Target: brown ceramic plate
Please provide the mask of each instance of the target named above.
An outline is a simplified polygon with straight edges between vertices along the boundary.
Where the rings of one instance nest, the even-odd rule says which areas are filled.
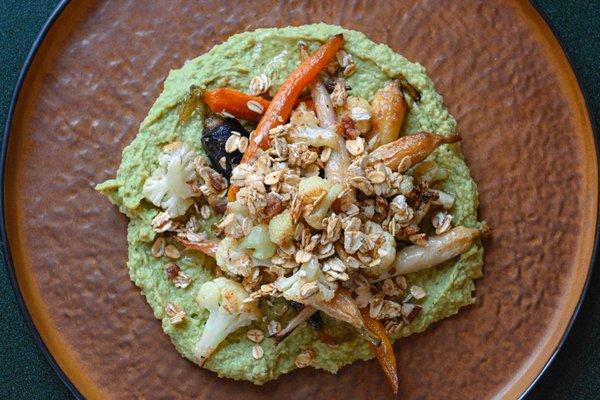
[[[463,134],[464,151],[481,194],[481,215],[494,230],[486,244],[485,278],[477,283],[477,304],[419,334],[397,343],[402,399],[442,398],[447,399],[517,398],[524,394],[551,360],[567,332],[584,291],[593,255],[597,215],[598,183],[595,143],[586,107],[573,72],[553,34],[535,9],[522,1],[450,2],[438,0],[411,2],[323,2],[149,1],[117,2],[76,1],[60,7],[32,53],[17,94],[4,148],[4,215],[17,291],[52,364],[76,394],[90,398],[179,398],[226,399],[383,398],[390,392],[375,362],[356,362],[335,376],[310,369],[298,370],[262,387],[221,379],[178,356],[126,271],[126,219],[93,189],[94,184],[114,175],[124,146],[133,139],[139,123],[158,94],[167,72],[235,33],[260,27],[295,25],[323,21],[357,30],[426,66]]]

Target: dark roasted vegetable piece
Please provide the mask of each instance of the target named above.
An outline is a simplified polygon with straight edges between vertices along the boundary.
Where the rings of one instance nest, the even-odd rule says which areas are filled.
[[[227,118],[222,120],[214,118],[208,120],[205,125],[202,135],[201,141],[206,154],[209,159],[214,170],[221,174],[229,181],[233,168],[239,164],[242,158],[242,154],[237,150],[231,153],[225,152],[225,145],[232,132],[237,132],[244,137],[248,137],[249,133],[245,129],[235,118]],[[220,159],[225,158],[225,169]]]
[[[321,330],[323,326],[323,322],[322,315],[318,311],[312,315],[307,321],[311,327],[317,331]],[[300,311],[304,308],[304,305],[300,303],[294,301],[290,301],[291,304],[290,304],[293,309],[299,312]]]

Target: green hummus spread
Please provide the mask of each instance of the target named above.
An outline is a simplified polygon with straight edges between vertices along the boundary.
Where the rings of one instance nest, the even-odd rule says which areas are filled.
[[[361,33],[326,24],[317,24],[296,27],[262,29],[235,35],[203,55],[189,61],[180,69],[171,71],[164,84],[164,89],[142,123],[137,136],[124,150],[117,176],[97,186],[130,220],[127,237],[129,249],[128,267],[132,281],[139,287],[177,349],[185,357],[193,361],[193,348],[201,334],[209,312],[197,306],[195,299],[198,288],[212,278],[211,269],[215,262],[198,252],[184,250],[177,264],[193,281],[185,288],[178,288],[165,279],[163,268],[170,260],[166,257],[156,258],[151,255],[151,246],[155,236],[150,221],[160,211],[145,199],[142,190],[144,183],[158,164],[158,156],[163,146],[177,140],[202,153],[201,138],[204,113],[197,112],[183,125],[179,120],[178,107],[194,85],[203,88],[231,87],[245,92],[252,77],[260,73],[268,74],[273,81],[271,95],[286,77],[298,64],[298,41],[305,41],[313,51],[335,34],[343,33],[345,40],[344,50],[352,55],[356,64],[356,72],[347,79],[352,94],[371,100],[375,92],[388,80],[401,73],[422,94],[419,104],[411,104],[401,134],[405,136],[422,130],[446,136],[455,133],[456,122],[443,105],[442,100],[421,65],[409,61],[385,45],[373,43]],[[267,331],[267,323],[275,318],[284,324],[296,314],[291,308],[281,317],[274,314],[283,307],[283,302],[272,307],[260,304],[266,318],[228,336],[204,366],[220,376],[262,384],[295,368],[294,359],[303,350],[312,349],[314,356],[311,366],[335,373],[341,367],[358,359],[368,359],[373,357],[367,343],[353,327],[325,316],[325,323],[336,344],[330,345],[319,341],[317,333],[305,323],[278,345],[272,338],[265,338],[261,344],[265,355],[257,360],[252,357],[253,343],[245,337],[247,330],[254,327]],[[454,314],[462,307],[475,302],[473,280],[482,276],[482,247],[478,242],[459,257],[436,267],[406,276],[409,286],[415,284],[424,288],[428,294],[421,303],[423,310],[415,320],[401,329],[397,336],[401,337],[422,331],[434,322]],[[475,184],[463,159],[459,145],[442,145],[429,157],[450,172],[450,177],[443,182],[443,189],[457,197],[451,210],[453,225],[480,227],[477,217],[478,196]],[[163,308],[168,301],[174,301],[188,314],[184,323],[172,325]],[[214,217],[202,222],[207,230],[216,221]]]

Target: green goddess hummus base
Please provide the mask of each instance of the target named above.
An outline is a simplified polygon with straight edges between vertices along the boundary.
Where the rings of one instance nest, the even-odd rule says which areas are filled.
[[[140,127],[137,137],[124,149],[122,161],[116,177],[97,186],[130,220],[127,237],[129,252],[128,267],[131,279],[139,288],[179,352],[193,362],[193,347],[201,335],[209,311],[198,308],[195,300],[197,289],[206,281],[211,279],[211,259],[197,252],[184,250],[177,263],[185,274],[192,278],[192,283],[184,289],[177,288],[165,279],[163,268],[169,259],[152,257],[150,250],[155,236],[150,223],[159,210],[143,198],[142,188],[146,179],[156,167],[162,147],[175,140],[182,141],[201,153],[202,113],[197,111],[186,124],[179,123],[178,108],[193,84],[201,88],[232,87],[246,92],[251,78],[260,73],[267,73],[273,81],[270,95],[298,64],[298,41],[307,41],[312,51],[335,34],[343,32],[345,39],[344,51],[352,54],[356,64],[356,72],[346,80],[353,94],[371,100],[375,92],[388,80],[401,74],[421,92],[421,102],[411,105],[401,134],[405,135],[425,130],[444,136],[455,132],[456,122],[446,109],[422,66],[408,61],[385,45],[373,43],[361,33],[326,24],[316,24],[297,27],[261,29],[235,35],[203,55],[187,62],[181,69],[171,71],[164,84],[164,89]],[[245,337],[247,330],[256,327],[266,332],[268,322],[276,318],[283,326],[296,314],[291,308],[281,317],[274,315],[284,305],[275,303],[273,307],[260,305],[266,319],[230,334],[204,366],[220,376],[262,384],[296,368],[293,360],[302,351],[310,349],[315,353],[311,366],[335,373],[341,367],[358,359],[368,359],[374,357],[367,344],[353,327],[325,316],[325,323],[337,345],[329,345],[319,341],[317,333],[305,323],[278,345],[272,338],[265,338],[261,344],[265,355],[257,361],[252,356],[253,343]],[[483,248],[478,243],[459,257],[434,268],[405,276],[409,285],[415,284],[424,288],[428,294],[423,300],[421,314],[399,332],[398,338],[422,331],[434,322],[458,312],[459,308],[475,302],[473,280],[482,276]],[[478,196],[475,184],[463,159],[460,145],[442,145],[429,157],[450,172],[450,177],[443,182],[443,190],[454,194],[456,199],[452,210],[453,224],[474,227],[480,226],[477,217]],[[186,323],[171,325],[163,307],[167,301],[175,301],[187,314]],[[207,230],[217,219],[204,221]]]

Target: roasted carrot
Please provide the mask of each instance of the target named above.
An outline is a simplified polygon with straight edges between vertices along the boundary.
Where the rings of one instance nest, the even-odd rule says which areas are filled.
[[[373,163],[382,163],[392,169],[395,169],[401,166],[403,172],[417,163],[423,160],[440,145],[446,143],[452,143],[460,140],[460,135],[442,136],[426,132],[421,132],[412,135],[404,136],[394,141],[379,147],[369,155],[370,159]]]
[[[175,235],[174,239],[181,244],[187,249],[196,250],[201,252],[215,259],[218,245],[218,241],[214,240],[206,240],[195,242],[193,242]]]
[[[368,308],[363,308],[361,312],[364,322],[368,329],[377,335],[382,342],[378,347],[370,343],[369,344],[374,353],[386,376],[394,394],[397,394],[399,386],[397,365],[394,352],[391,341],[382,324],[377,320],[370,316]]]
[[[203,93],[201,99],[213,112],[218,113],[225,112],[232,115],[237,118],[255,122],[259,122],[262,116],[262,112],[253,111],[250,107],[254,107],[251,102],[259,103],[259,107],[255,110],[265,110],[271,105],[269,101],[259,96],[252,96],[231,88],[216,88],[218,89],[207,90]]]
[[[288,118],[294,106],[302,91],[308,84],[312,82],[331,60],[342,46],[344,39],[342,34],[338,34],[311,55],[295,70],[287,77],[280,87],[260,121],[257,127],[251,136],[250,144],[244,155],[242,162],[252,159],[258,147],[265,148],[268,144],[268,134],[271,129],[285,122]]]
[[[273,128],[285,122],[288,118],[293,108],[303,89],[315,79],[331,60],[342,46],[344,41],[343,34],[338,34],[322,46],[299,65],[299,67],[290,74],[282,84],[266,110],[257,127],[251,134],[249,144],[244,154],[241,162],[244,163],[253,159],[259,147],[266,148],[269,142],[269,131]],[[233,185],[229,187],[228,196],[228,201],[234,201],[239,188]]]

